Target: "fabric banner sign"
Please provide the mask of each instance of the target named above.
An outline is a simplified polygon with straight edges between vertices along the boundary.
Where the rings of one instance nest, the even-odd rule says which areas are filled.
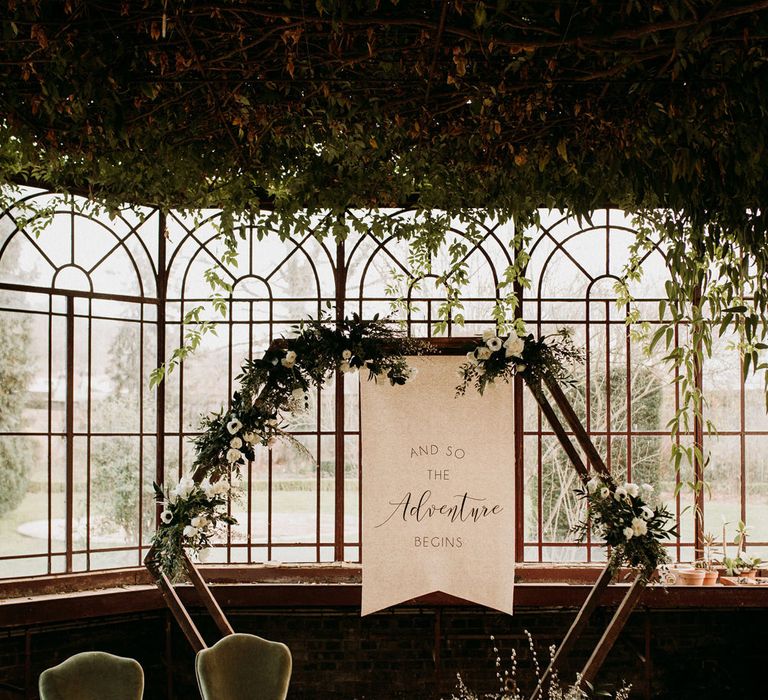
[[[409,364],[419,372],[407,385],[392,387],[386,382],[361,381],[363,550],[362,616],[421,595],[439,591],[511,614],[513,602],[514,565],[514,448],[513,395],[511,384],[490,385],[482,397],[471,387],[464,396],[454,397],[460,358],[447,356],[409,357]]]

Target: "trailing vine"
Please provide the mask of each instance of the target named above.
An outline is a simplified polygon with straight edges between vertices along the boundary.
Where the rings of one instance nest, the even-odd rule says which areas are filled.
[[[768,257],[765,250],[755,253],[734,244],[717,226],[697,233],[690,221],[670,211],[660,210],[636,216],[634,222],[638,235],[632,244],[622,280],[616,286],[619,304],[631,306],[627,319],[636,338],[645,342],[647,353],[659,347],[665,350],[663,358],[679,387],[679,406],[667,425],[672,439],[670,459],[678,472],[683,462],[701,465],[702,472],[710,460],[700,445],[686,443],[676,438],[692,430],[694,420],[698,420],[709,435],[717,435],[717,426],[705,416],[706,399],[696,379],[706,359],[711,358],[714,340],[727,335],[736,336],[731,342],[732,349],[739,355],[744,379],[751,373],[762,373],[768,410],[768,363],[765,358],[768,335],[768,290],[765,283],[768,270]],[[655,331],[647,321],[643,321],[631,294],[631,286],[643,278],[642,260],[658,246],[664,255],[670,280],[665,283],[666,299],[659,302]],[[676,489],[686,485],[697,495],[706,488],[706,480],[700,475],[686,482],[680,481]]]

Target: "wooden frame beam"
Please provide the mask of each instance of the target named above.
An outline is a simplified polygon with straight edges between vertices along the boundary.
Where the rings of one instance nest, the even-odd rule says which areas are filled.
[[[589,464],[609,483],[614,483],[609,470],[595,447],[564,392],[555,378],[545,374],[543,378],[523,378],[583,483],[589,481]],[[583,632],[592,614],[599,604],[612,579],[611,565],[606,565],[595,583],[562,642],[533,692],[530,700],[539,700],[544,688],[554,672],[568,655]],[[628,590],[583,669],[580,678],[581,686],[590,686],[638,602],[647,581],[638,575]],[[166,575],[159,570],[154,560],[154,547],[148,552],[145,563],[169,608],[195,651],[206,648],[205,642]],[[222,635],[226,636],[235,632],[196,566],[185,553],[182,562],[194,587]],[[546,387],[587,459],[586,464],[543,390],[542,382]],[[455,341],[445,347],[449,352],[457,350]],[[197,481],[203,476],[197,471],[194,476]]]
[[[591,686],[598,672],[637,604],[647,582],[639,575],[631,585],[582,670],[579,681],[582,688]],[[612,579],[611,566],[607,564],[578,613],[561,644],[545,670],[529,700],[542,700],[542,694],[549,680],[571,651],[573,646],[582,633]],[[543,381],[590,463],[606,482],[614,483],[611,475],[558,382],[552,376],[544,375]],[[525,381],[583,482],[588,480],[588,471],[575,447],[542,389],[541,382],[536,380]]]

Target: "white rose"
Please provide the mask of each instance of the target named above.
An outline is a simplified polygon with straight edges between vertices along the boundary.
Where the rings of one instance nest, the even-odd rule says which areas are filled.
[[[496,337],[496,330],[494,329],[486,329],[482,334],[482,338],[484,342],[488,343],[489,340],[495,337]]]
[[[614,493],[615,500],[620,501],[625,499],[628,495],[626,489],[622,487],[617,487]]]
[[[603,499],[608,498],[610,494],[610,492],[609,488],[604,486],[600,490],[600,497]]]
[[[586,486],[588,493],[592,494],[596,492],[599,485],[599,481],[595,476],[587,482]]]
[[[223,479],[221,479],[213,484],[212,483],[211,489],[214,496],[227,494],[230,490],[230,486],[229,482]]]
[[[491,355],[491,350],[487,347],[479,347],[476,351],[476,353],[478,360],[483,361],[489,359]]]
[[[259,438],[257,432],[247,432],[243,435],[243,439],[248,443],[252,445],[258,442]]]
[[[499,351],[502,347],[502,342],[500,338],[494,336],[494,337],[487,339],[486,342],[487,347],[493,352]]]
[[[243,426],[241,422],[235,417],[227,423],[227,429],[231,436],[232,435],[236,434]]]
[[[193,538],[197,535],[199,531],[195,526],[191,525],[186,525],[183,531],[183,537]]]
[[[287,350],[285,357],[281,361],[282,365],[287,368],[291,368],[295,364],[297,356],[295,351]]]
[[[632,527],[627,527],[623,529],[623,533],[625,537],[626,540],[630,540],[634,535],[634,531]]]
[[[185,475],[180,480],[173,493],[177,497],[183,499],[187,499],[194,489],[195,485],[194,481],[190,475]]]
[[[641,509],[641,517],[646,520],[651,520],[654,516],[654,512],[651,508],[644,504]]]
[[[640,492],[639,486],[630,482],[624,483],[624,488],[629,495],[633,497],[638,497]]]
[[[305,394],[304,390],[300,388],[297,388],[292,391],[292,400],[296,402],[303,402],[305,398]]]
[[[512,333],[504,343],[505,353],[506,357],[514,356],[519,357],[523,351],[525,346],[525,340]]]
[[[160,515],[161,521],[166,525],[171,523],[173,519],[173,515],[171,511],[167,510],[163,510]]]
[[[233,448],[237,449],[241,448],[243,443],[240,437],[233,437],[230,442],[230,447]]]
[[[641,536],[647,534],[647,524],[645,520],[641,518],[635,517],[632,521],[632,530],[636,536]]]
[[[227,461],[231,464],[238,462],[242,458],[242,454],[239,450],[234,448],[230,448],[227,452],[226,457]]]
[[[203,491],[206,497],[210,499],[214,494],[213,486],[210,481],[209,477],[205,477],[200,483],[200,487]]]
[[[191,519],[192,526],[201,529],[205,528],[210,522],[208,518],[204,516],[196,516]]]
[[[342,351],[342,359],[347,361],[352,358],[352,353],[350,349],[346,349]]]
[[[277,427],[279,423],[279,421],[275,418],[270,418],[265,421],[265,425],[266,425],[270,427]]]

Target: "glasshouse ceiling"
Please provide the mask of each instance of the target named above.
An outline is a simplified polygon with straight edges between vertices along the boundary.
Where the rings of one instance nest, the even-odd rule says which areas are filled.
[[[258,203],[285,211],[409,205],[453,211],[476,206],[522,212],[538,206],[567,207],[579,213],[610,202],[631,209],[665,206],[683,213],[694,226],[730,229],[743,244],[763,244],[768,86],[768,2],[537,0],[515,2],[348,0],[249,2],[238,0],[101,0],[3,0],[0,53],[0,180],[90,194],[112,204],[129,201],[176,207],[214,205],[241,211]]]

